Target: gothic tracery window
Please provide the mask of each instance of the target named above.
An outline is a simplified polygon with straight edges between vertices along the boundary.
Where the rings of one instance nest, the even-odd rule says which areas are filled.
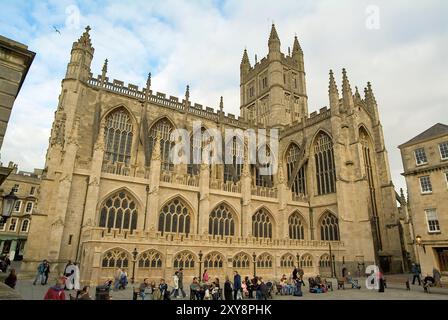
[[[223,268],[224,261],[224,257],[219,253],[217,252],[213,252],[208,254],[207,254],[204,259],[204,268],[207,269],[214,269]]]
[[[194,175],[198,175],[200,170],[200,163],[206,163],[206,161],[203,157],[203,152],[207,145],[208,145],[213,141],[213,137],[212,137],[207,133],[207,129],[201,126],[200,133],[196,132],[191,136],[190,145],[190,160],[187,166],[187,173]],[[208,163],[211,164],[211,151],[208,157]]]
[[[254,237],[265,238],[272,238],[272,232],[273,228],[271,218],[269,214],[266,209],[262,208],[256,212],[252,217],[252,233]]]
[[[140,255],[138,259],[138,267],[141,268],[148,268],[153,269],[162,267],[162,257],[161,253],[155,250],[151,249],[151,250],[146,251],[141,254]]]
[[[323,254],[320,258],[319,263],[319,267],[324,268],[329,268],[331,267],[330,256],[327,254]]]
[[[273,162],[271,158],[271,151],[268,145],[264,145],[257,149],[257,156],[256,154],[257,159],[256,164],[252,166],[253,168],[253,178],[256,186],[267,187],[273,187],[273,179],[272,168]]]
[[[330,137],[324,132],[320,132],[317,137],[314,146],[315,167],[316,173],[316,179],[317,189],[318,195],[322,195],[330,193],[334,193],[336,190],[336,183],[335,185],[336,176],[334,158],[333,147],[333,143]]]
[[[133,127],[132,122],[128,113],[124,108],[120,108],[107,115],[104,134],[105,136],[105,148],[104,159],[113,163],[118,162],[129,165],[131,156],[132,141],[133,137]]]
[[[213,235],[226,236],[233,236],[235,233],[235,226],[234,215],[230,208],[225,204],[220,204],[210,213],[209,218],[209,234]]]
[[[233,257],[232,264],[233,268],[249,268],[250,263],[251,259],[249,255],[243,252],[239,253]]]
[[[266,253],[264,253],[259,256],[258,256],[256,260],[257,268],[272,268],[273,264],[273,258],[270,254]]]
[[[309,254],[305,254],[300,257],[300,265],[302,268],[311,267],[313,266],[313,259],[311,255]]]
[[[104,254],[102,261],[102,267],[105,268],[128,268],[129,258],[127,253],[119,249],[113,249],[108,251]]]
[[[299,169],[297,166],[304,155],[301,151],[299,147],[293,142],[289,147],[286,154],[286,160],[288,177],[288,181],[292,180],[291,189],[295,194],[306,194],[306,169],[304,164]]]
[[[338,241],[340,240],[339,231],[338,218],[333,214],[328,212],[322,217],[320,226],[321,236],[321,240],[328,241]]]
[[[290,254],[286,254],[281,257],[280,266],[286,268],[291,268],[295,267],[295,263],[294,256]]]
[[[150,159],[159,133],[160,137],[161,164],[162,170],[168,171],[172,171],[174,167],[173,163],[170,159],[170,152],[175,143],[174,141],[171,141],[170,137],[173,127],[170,121],[166,118],[162,118],[154,124],[151,128],[149,132],[149,159]]]
[[[165,205],[164,205],[159,214],[159,220],[158,231],[164,233],[164,232],[175,233],[182,233],[189,234],[190,232],[191,214],[189,209],[183,201],[179,198],[175,198]]]
[[[241,175],[244,159],[244,146],[242,141],[238,137],[234,136],[231,140],[227,142],[226,146],[226,150],[230,150],[232,157],[232,163],[226,163],[224,166],[224,182],[230,181],[235,182],[240,181]]]
[[[173,262],[173,267],[176,269],[182,268],[187,269],[193,269],[195,265],[195,257],[191,252],[187,251],[183,251],[175,255]]]
[[[122,191],[117,192],[108,198],[103,204],[100,210],[99,227],[115,228],[119,229],[130,230],[135,230],[137,227],[137,208],[135,200],[126,192],[122,190]]]
[[[296,213],[291,214],[288,219],[289,231],[289,238],[291,239],[295,239],[297,240],[306,238],[305,237],[304,228],[304,224],[303,219],[299,213],[295,212]]]

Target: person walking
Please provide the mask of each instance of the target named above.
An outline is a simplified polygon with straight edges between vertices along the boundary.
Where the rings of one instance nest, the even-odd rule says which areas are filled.
[[[232,289],[232,285],[230,281],[228,276],[225,277],[224,292],[224,296],[225,300],[232,300],[232,294],[233,290]]]
[[[40,282],[43,286],[44,284],[44,276],[45,266],[46,260],[44,260],[38,265],[37,269],[37,273],[33,283],[33,285],[36,285],[37,282]]]
[[[171,294],[171,296],[175,298],[178,297],[179,299],[179,275],[178,277],[179,272],[177,270],[173,276],[173,290]]]
[[[16,274],[15,269],[10,269],[10,273],[6,279],[5,279],[4,283],[13,289],[15,289],[16,284],[17,282],[17,278]]]
[[[55,285],[49,288],[44,297],[44,300],[65,300],[65,295],[64,288],[66,280],[66,278],[64,277],[60,277],[57,281]]]
[[[185,298],[186,296],[186,294],[183,289],[183,268],[180,268],[178,274],[179,282],[178,280],[179,286],[179,292],[182,296],[182,298]]]
[[[421,281],[420,276],[421,273],[419,265],[412,263],[411,270],[411,271],[413,275],[413,279],[412,284],[415,285],[415,281],[417,278],[419,286],[421,285]]]
[[[241,289],[242,289],[241,277],[235,269],[234,273],[233,290],[234,296],[234,300],[238,300],[242,299]]]
[[[118,290],[120,285],[120,281],[122,276],[123,271],[122,270],[120,267],[118,267],[114,275],[114,290]]]
[[[442,287],[441,280],[441,275],[440,271],[436,268],[434,266],[433,270],[434,286],[438,287]]]

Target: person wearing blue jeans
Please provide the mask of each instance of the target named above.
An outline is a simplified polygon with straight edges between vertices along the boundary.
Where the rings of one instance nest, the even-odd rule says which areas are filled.
[[[33,283],[33,285],[37,285],[36,284],[39,280],[42,285],[46,284],[45,283],[45,268],[47,261],[48,260],[43,260],[38,266],[37,270],[37,274]]]

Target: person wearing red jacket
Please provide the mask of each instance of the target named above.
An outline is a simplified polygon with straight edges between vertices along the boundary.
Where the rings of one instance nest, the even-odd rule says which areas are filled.
[[[64,289],[66,278],[64,277],[60,277],[57,282],[55,286],[49,288],[47,292],[44,297],[44,300],[65,300],[65,296]]]

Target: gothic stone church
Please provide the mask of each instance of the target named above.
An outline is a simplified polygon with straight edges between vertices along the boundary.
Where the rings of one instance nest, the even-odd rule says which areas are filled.
[[[241,117],[224,113],[222,99],[218,110],[191,103],[188,89],[182,99],[151,90],[150,75],[145,88],[108,79],[106,59],[101,75],[93,78],[90,67],[94,54],[88,27],[72,48],[52,128],[38,203],[34,214],[24,258],[24,269],[34,272],[39,261],[47,258],[60,273],[68,260],[80,261],[81,281],[95,285],[112,276],[118,266],[126,269],[130,278],[135,263],[135,278],[139,281],[145,277],[157,280],[163,277],[169,280],[176,269],[183,266],[186,281],[199,274],[199,268],[208,269],[210,275],[222,278],[237,269],[242,276],[257,274],[271,280],[279,279],[282,274],[289,274],[294,266],[301,265],[306,275],[330,275],[332,270],[339,277],[344,270],[354,274],[372,264],[380,264],[385,272],[402,271],[402,253],[397,225],[398,213],[376,100],[369,82],[362,97],[357,90],[353,93],[345,70],[342,71],[342,87],[338,89],[332,70],[329,79],[329,106],[308,114],[303,50],[295,37],[292,52],[282,54],[277,30],[272,24],[266,57],[252,65],[245,49],[240,67]],[[278,171],[273,175],[260,174],[261,165],[247,163],[242,146],[233,139],[223,142],[233,157],[233,164],[195,165],[173,164],[169,155],[172,144],[170,133],[177,128],[192,129],[192,121],[201,121],[203,127],[217,129],[278,128],[279,134]],[[193,141],[192,148],[201,148],[203,141]]]

